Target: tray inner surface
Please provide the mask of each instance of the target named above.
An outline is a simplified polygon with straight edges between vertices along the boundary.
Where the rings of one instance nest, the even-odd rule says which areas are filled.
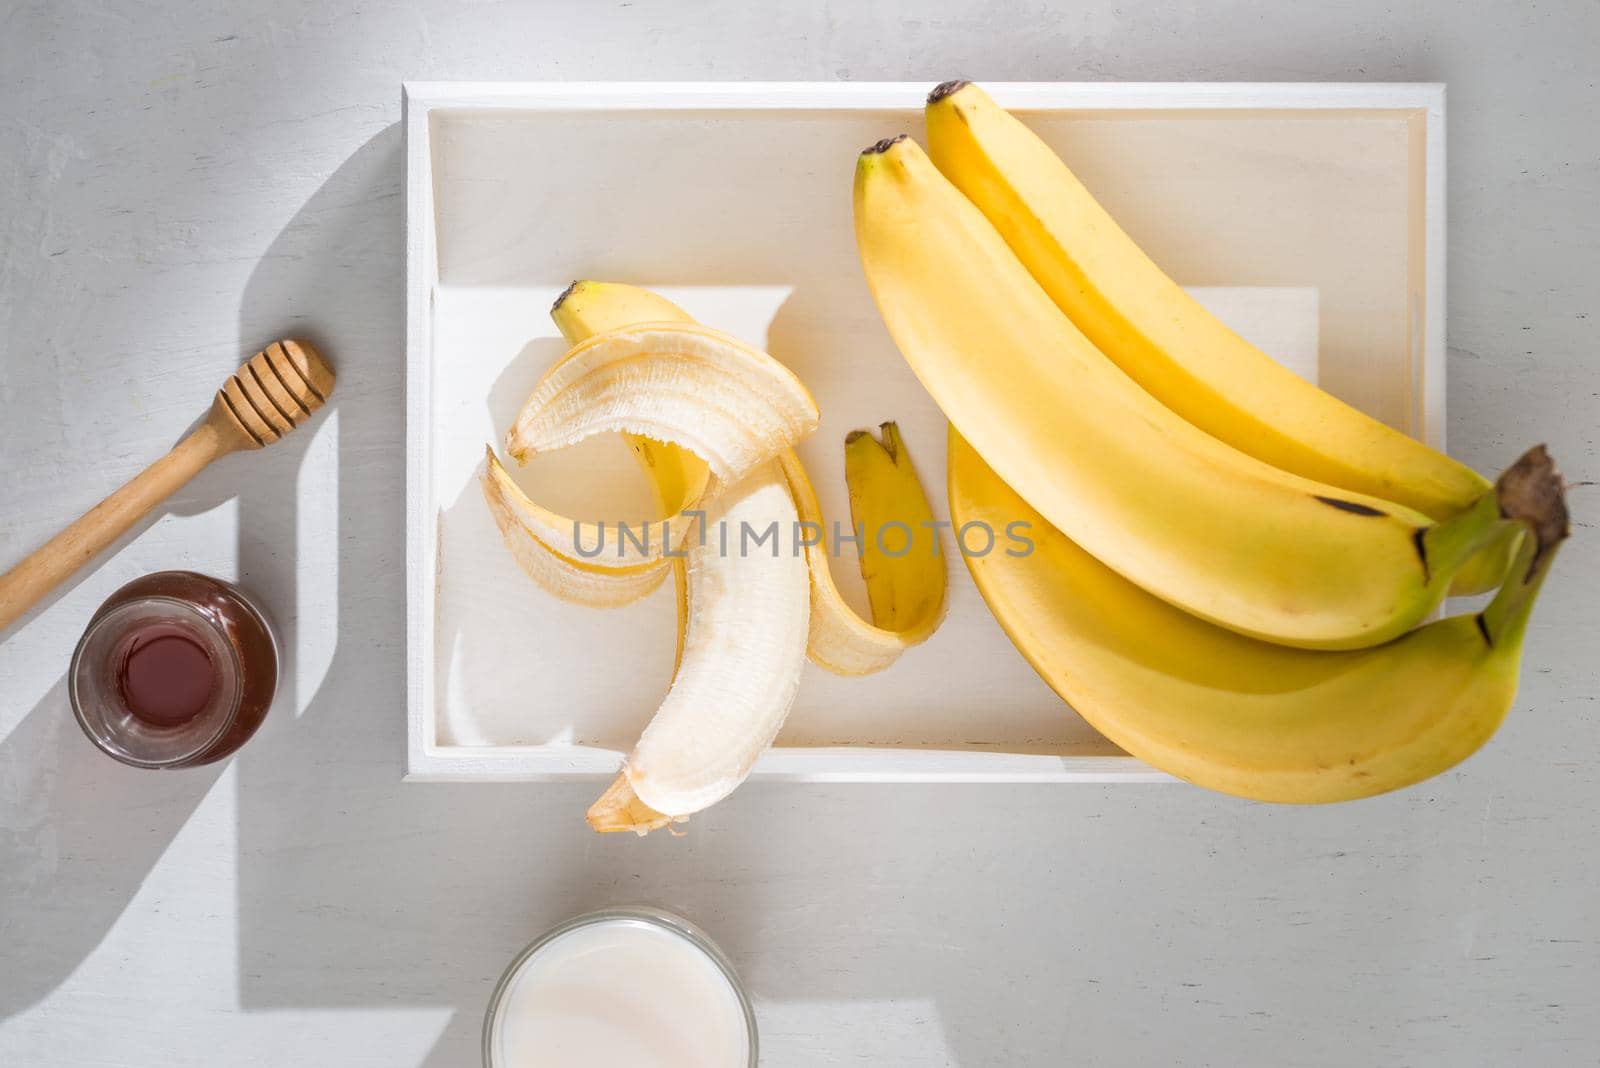
[[[547,315],[552,300],[575,276],[627,281],[657,288],[705,321],[764,347],[807,381],[824,413],[820,431],[800,448],[830,518],[849,524],[840,447],[846,431],[897,419],[942,518],[945,423],[894,349],[870,301],[853,250],[850,189],[855,153],[883,135],[922,128],[908,113],[834,110],[674,112],[434,112],[431,131],[438,274],[433,316],[433,488],[439,526],[436,621],[436,745],[465,747],[570,744],[626,749],[654,708],[670,677],[674,626],[669,586],[631,608],[604,612],[560,604],[518,572],[487,515],[474,479],[486,440],[497,443],[533,382],[564,348]],[[1145,248],[1183,284],[1197,288],[1223,318],[1298,369],[1316,369],[1322,385],[1393,425],[1415,432],[1419,356],[1412,326],[1421,297],[1420,123],[1403,112],[1103,112],[1026,115]],[[1085,755],[1116,752],[1036,678],[988,615],[959,560],[951,556],[951,614],[939,634],[879,677],[842,680],[810,667],[780,744],[967,747]],[[618,444],[601,443],[512,472],[547,502],[595,517],[641,514],[645,487]],[[834,567],[846,595],[866,607],[849,546]]]

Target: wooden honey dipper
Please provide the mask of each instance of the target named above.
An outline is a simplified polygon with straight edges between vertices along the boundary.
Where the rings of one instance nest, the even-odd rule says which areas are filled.
[[[57,585],[89,561],[213,461],[233,451],[257,449],[273,443],[304,422],[326,402],[335,384],[335,373],[314,347],[304,341],[279,340],[256,354],[228,379],[216,395],[204,422],[165,455],[0,577],[0,631],[10,625]]]

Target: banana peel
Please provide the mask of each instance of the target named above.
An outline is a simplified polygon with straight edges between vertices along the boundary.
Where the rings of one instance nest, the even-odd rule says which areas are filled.
[[[943,619],[947,576],[933,529],[931,507],[894,424],[884,424],[885,441],[893,438],[893,453],[883,450],[882,464],[863,447],[877,441],[865,431],[852,432],[846,442],[846,475],[855,525],[870,533],[858,550],[872,610],[871,620],[863,619],[842,596],[831,574],[826,536],[804,548],[812,579],[810,660],[827,671],[846,676],[871,674],[891,666],[905,650],[926,640]],[[675,304],[644,288],[582,279],[573,283],[557,302],[551,313],[564,337],[575,343],[640,323],[693,323],[692,318]],[[549,535],[534,549],[557,559],[539,560],[538,574],[525,567],[548,590],[596,607],[611,607],[649,592],[639,574],[657,566],[671,569],[678,592],[680,656],[688,609],[682,561],[675,558],[612,558],[605,564],[622,576],[609,586],[596,581],[590,563],[551,548],[562,541]],[[665,511],[692,509],[708,490],[709,465],[688,447],[639,434],[626,434]],[[799,456],[787,448],[778,457],[804,529],[820,533],[828,529],[812,483]],[[898,524],[912,531],[911,551],[886,569],[871,563],[884,557],[871,533]],[[537,534],[564,523],[563,531],[573,530],[573,520],[547,516],[542,524],[524,520]],[[897,603],[889,588],[897,585],[899,609],[884,615],[881,605]],[[580,524],[577,529],[590,545],[597,534]],[[550,581],[551,574],[568,576],[558,583]]]
[[[882,424],[885,442],[892,442],[897,459],[890,459],[889,448],[865,431],[855,431],[846,438],[846,473],[862,577],[867,588],[872,620],[866,621],[845,601],[831,574],[822,509],[803,466],[791,452],[780,460],[803,525],[821,535],[819,542],[805,546],[812,579],[812,618],[809,652],[813,662],[839,676],[860,676],[880,672],[894,663],[905,650],[926,640],[938,628],[945,611],[947,576],[929,504],[894,423]],[[888,558],[878,537],[891,528],[910,531],[906,554]]]
[[[595,335],[641,322],[688,322],[694,320],[677,305],[642,287],[576,280],[555,301],[549,314],[563,337],[573,346]],[[653,489],[663,516],[670,513],[675,503],[699,498],[708,489],[709,469],[693,452],[637,434],[622,434]],[[676,612],[674,674],[681,663],[687,616],[687,574],[683,558],[673,556],[665,563],[673,578]],[[559,571],[582,563],[556,553],[557,560],[549,566]]]
[[[905,636],[924,634],[939,623],[944,611],[945,573],[935,520],[896,422],[881,423],[878,437],[865,430],[854,431],[845,438],[846,476],[853,525],[861,535],[860,564],[875,624]]]
[[[668,572],[653,561],[622,568],[597,566],[559,553],[538,533],[538,526],[527,517],[539,509],[517,485],[490,448],[486,448],[486,460],[479,480],[490,512],[507,545],[522,570],[553,595],[567,601],[601,608],[620,607],[634,602],[658,589]]]

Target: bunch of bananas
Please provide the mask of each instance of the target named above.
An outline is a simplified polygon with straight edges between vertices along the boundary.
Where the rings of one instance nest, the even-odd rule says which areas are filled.
[[[954,524],[1032,522],[1034,552],[966,557],[977,584],[999,622],[1045,680],[1107,738],[1159,768],[1206,787],[1263,801],[1327,802],[1376,794],[1420,781],[1460,762],[1492,735],[1513,701],[1526,620],[1568,526],[1562,482],[1544,448],[1533,449],[1494,482],[1355,410],[1286,370],[1225,327],[1159,270],[1039,138],[970,82],[936,87],[926,105],[929,154],[903,135],[876,143],[859,157],[854,189],[858,249],[872,292],[896,345],[951,422],[949,497]],[[1446,595],[1499,587],[1483,612],[1426,623]]]

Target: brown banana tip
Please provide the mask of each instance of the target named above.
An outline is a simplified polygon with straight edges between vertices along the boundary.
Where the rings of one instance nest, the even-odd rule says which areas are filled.
[[[1501,516],[1526,523],[1534,533],[1540,554],[1556,545],[1570,534],[1570,516],[1565,499],[1565,485],[1545,445],[1541,444],[1530,449],[1502,474],[1495,484]]]
[[[887,421],[880,424],[880,434],[883,447],[892,459],[898,460],[901,447],[901,441],[896,421]]]
[[[845,444],[850,445],[864,436],[868,436],[870,432],[862,429],[858,429],[848,432],[845,438]]]
[[[573,281],[564,289],[551,306],[551,312],[553,313],[559,309],[562,305],[576,290],[582,283],[581,278]]]
[[[902,133],[891,137],[882,139],[870,146],[861,153],[865,156],[886,153],[891,147],[907,139],[908,134]]]
[[[928,95],[926,103],[932,105],[957,92],[972,83],[968,80],[948,80],[937,85]]]

